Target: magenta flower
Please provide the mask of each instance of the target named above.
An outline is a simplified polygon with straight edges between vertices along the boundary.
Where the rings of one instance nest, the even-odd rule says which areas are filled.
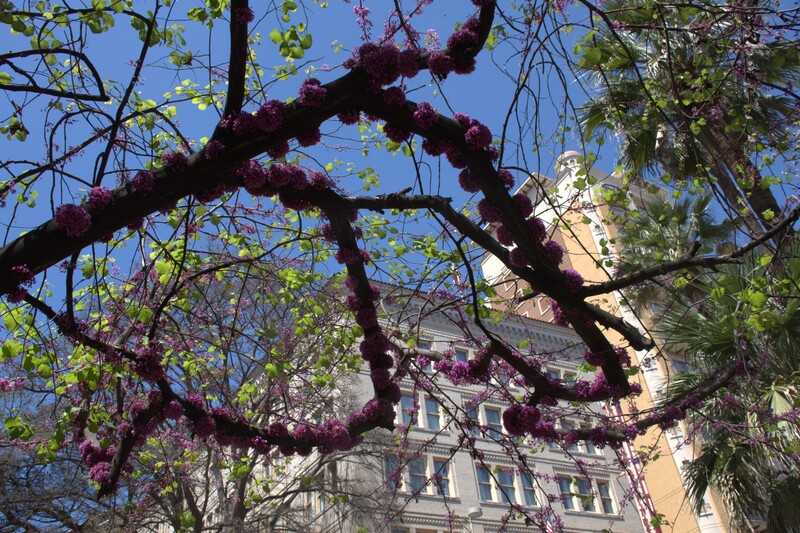
[[[508,170],[504,169],[500,169],[496,172],[498,176],[503,183],[506,189],[511,189],[514,185],[515,181],[512,174]],[[490,147],[490,151],[491,149],[494,147]]]
[[[387,138],[394,142],[399,143],[405,142],[410,136],[409,132],[401,128],[395,126],[391,124],[386,124],[384,127],[384,132]]]
[[[169,152],[162,154],[161,159],[167,169],[173,172],[180,172],[184,170],[188,167],[188,159],[185,154],[178,152]]]
[[[464,191],[471,193],[475,193],[480,190],[480,186],[477,180],[468,169],[465,169],[460,172],[458,180],[459,180],[459,184]]]
[[[428,67],[432,75],[441,80],[445,79],[449,73],[455,70],[456,66],[454,61],[446,52],[436,51],[430,54],[428,58]]]
[[[288,141],[282,141],[278,144],[267,148],[267,153],[271,159],[279,159],[283,157],[288,153],[290,149]]]
[[[317,144],[321,141],[321,133],[319,127],[313,128],[297,135],[296,139],[301,147],[308,147],[313,146]]]
[[[352,125],[356,124],[360,121],[361,115],[359,110],[355,109],[346,109],[337,115],[337,117],[343,124],[348,125]]]
[[[428,129],[434,126],[438,120],[438,114],[431,104],[427,102],[422,102],[417,107],[413,114],[414,120],[419,127],[423,129]]]
[[[207,143],[203,149],[203,153],[204,157],[208,160],[213,160],[217,158],[224,153],[225,147],[223,143],[217,140],[212,140]]]
[[[275,131],[283,125],[286,108],[286,104],[282,101],[273,99],[266,102],[260,107],[255,116],[255,126],[265,132],[270,132]]]
[[[573,269],[568,269],[563,271],[563,276],[564,284],[568,291],[574,294],[578,292],[582,288],[584,281],[580,273]]]
[[[486,126],[480,123],[476,123],[468,128],[465,134],[465,141],[472,149],[481,149],[486,147],[492,142],[492,134],[490,129]]]
[[[527,194],[523,193],[517,193],[512,197],[512,201],[517,211],[521,216],[525,218],[532,214],[533,210],[533,206],[532,202],[530,198]]]
[[[505,225],[501,225],[497,227],[496,234],[497,241],[506,246],[512,246],[514,243],[514,238],[512,233]]]
[[[563,259],[564,251],[562,247],[556,242],[551,240],[544,244],[544,249],[549,258],[556,264],[560,264]]]
[[[132,182],[132,189],[135,191],[140,191],[144,193],[151,192],[155,186],[155,177],[152,172],[145,170],[140,170],[135,176]]]
[[[299,100],[301,104],[311,107],[320,107],[324,104],[327,94],[327,90],[321,86],[320,81],[314,78],[310,78],[305,80],[304,80],[299,90]]]
[[[82,207],[74,204],[65,204],[57,208],[55,215],[55,221],[59,228],[69,237],[79,237],[88,231],[91,226],[91,217],[87,211]]]
[[[478,203],[477,208],[478,212],[483,219],[488,223],[499,222],[501,215],[501,211],[497,207],[492,204],[486,199],[483,199]]]
[[[419,52],[414,49],[407,49],[400,52],[398,59],[398,74],[407,78],[414,78],[419,72]]]
[[[93,187],[89,192],[88,202],[91,207],[98,211],[100,211],[110,206],[114,201],[113,193],[108,189],[102,186]]]

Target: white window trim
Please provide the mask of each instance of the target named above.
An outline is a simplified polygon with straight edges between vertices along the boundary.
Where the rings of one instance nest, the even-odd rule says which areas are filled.
[[[619,514],[619,510],[611,480],[607,478],[588,478],[582,475],[557,474],[556,479],[556,488],[559,495],[563,498],[569,498],[572,504],[572,509],[568,508],[566,504],[561,502],[567,512],[572,512],[596,514],[610,516],[614,516]],[[594,510],[587,510],[579,489],[579,480],[588,481]],[[605,512],[601,495],[598,483],[603,483],[608,487],[608,491],[612,508],[612,513]],[[560,479],[568,479],[570,484],[570,495],[565,497],[561,490]]]
[[[528,505],[525,501],[525,489],[521,474],[512,467],[503,467],[499,465],[476,463],[474,465],[475,470],[474,472],[478,499],[482,502],[509,505],[503,499],[503,492],[500,487],[499,482],[499,470],[506,471],[513,470],[512,476],[514,504],[524,507],[539,507],[542,500],[541,495],[536,482],[535,474],[529,473],[531,476],[535,505]],[[480,490],[480,481],[478,475],[479,468],[486,468],[489,476],[489,483],[491,488],[492,500],[487,500],[482,498]]]
[[[454,467],[452,459],[443,456],[439,456],[435,455],[422,455],[406,461],[402,468],[401,477],[402,485],[396,490],[400,493],[432,496],[440,498],[446,498],[450,499],[458,497]],[[412,489],[411,478],[411,463],[414,461],[422,461],[424,467],[425,483],[418,492]],[[444,495],[439,492],[439,486],[435,480],[436,471],[434,461],[443,461],[447,463],[447,471],[448,489],[449,495]],[[393,456],[389,455],[384,459],[384,475],[387,485],[390,483],[389,477],[391,473],[388,469],[388,463],[393,459],[398,462],[398,459]],[[391,485],[388,489],[392,490]]]

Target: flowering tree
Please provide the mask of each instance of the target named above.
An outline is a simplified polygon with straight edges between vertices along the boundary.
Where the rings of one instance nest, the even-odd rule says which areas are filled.
[[[442,287],[469,312],[484,335],[479,359],[462,366],[444,358],[437,367],[443,377],[480,384],[500,369],[514,374],[529,392],[506,413],[508,433],[545,440],[590,439],[597,445],[617,445],[652,426],[668,427],[736,380],[742,366],[754,364],[746,355],[677,395],[662,409],[620,420],[596,416],[594,427],[556,431],[550,409],[557,400],[581,403],[621,399],[638,391],[625,349],[651,349],[654,338],[589,300],[657,278],[684,280],[683,271],[699,272],[741,259],[778,235],[790,234],[800,209],[792,206],[757,217],[770,222],[726,255],[698,255],[699,245],[681,256],[588,285],[577,271],[561,267],[564,250],[552,237],[552,228],[565,225],[536,218],[528,195],[513,192],[515,184],[543,168],[539,153],[561,151],[574,111],[565,80],[574,59],[584,69],[609,70],[588,26],[606,28],[624,51],[626,26],[589,1],[567,10],[564,2],[460,2],[456,27],[420,31],[430,20],[441,24],[435,1],[401,2],[369,8],[359,2],[352,34],[338,34],[330,52],[311,37],[325,31],[328,2],[284,2],[252,7],[244,0],[197,3],[155,2],[146,12],[131,3],[109,0],[82,6],[0,3],[0,21],[12,34],[12,51],[1,56],[0,87],[8,96],[2,131],[8,138],[2,190],[7,229],[0,255],[0,289],[4,294],[3,388],[8,392],[31,390],[50,396],[60,415],[55,435],[36,442],[46,458],[71,443],[77,444],[101,497],[111,493],[142,459],[148,439],[165,431],[259,453],[303,454],[347,452],[374,428],[394,429],[399,377],[407,371],[405,334],[385,330],[378,322],[382,296],[371,277],[409,287]],[[482,303],[495,292],[473,269],[482,254],[494,254],[512,275],[555,302],[559,321],[572,327],[586,345],[586,367],[597,370],[595,380],[570,383],[549,379],[536,353],[510,346],[483,325],[490,313]],[[333,371],[369,365],[374,397],[342,418],[329,413],[312,424],[295,412],[270,417],[259,411],[257,397],[269,403],[283,393],[260,381],[262,376],[290,385],[300,374],[277,328],[242,328],[243,318],[286,304],[293,336],[318,335],[319,359],[302,379],[312,380],[312,395],[336,382]],[[735,27],[742,39],[721,38],[722,56],[739,55],[746,71],[749,43],[796,38],[798,12],[764,4],[708,3],[709,23]],[[507,82],[487,86],[502,103],[494,128],[450,107],[451,85],[479,78],[494,58]],[[760,130],[742,129],[754,142],[737,146],[739,161],[784,162],[789,175],[797,144],[759,145]],[[5,425],[8,441],[30,443],[36,433],[12,398]],[[562,92],[560,132],[547,139],[539,94]],[[796,45],[784,78],[760,80],[762,91],[776,91],[796,104]],[[217,279],[231,295],[225,316],[198,305]],[[243,280],[267,264],[276,271],[278,291],[254,292]],[[335,304],[358,325],[332,334],[319,326]],[[328,300],[316,297],[332,274],[342,274],[346,295]],[[676,187],[717,190],[712,168],[707,179],[676,180]],[[663,32],[695,32],[696,13],[688,12]],[[790,181],[761,172],[758,187],[781,182],[790,200]],[[227,356],[246,345],[251,363],[231,365]],[[668,6],[653,2],[645,5],[655,22]],[[703,122],[679,130],[699,142]],[[124,47],[128,66],[102,52]],[[359,353],[340,359],[341,348],[356,344]],[[758,25],[740,23],[753,10],[761,17]],[[604,201],[625,208],[625,194]],[[577,28],[587,37],[579,43],[568,35]],[[723,164],[736,179],[733,155]],[[483,230],[482,223],[496,224],[496,237]],[[609,330],[624,339],[623,345],[609,341]],[[752,199],[755,184],[747,182],[742,190]],[[780,261],[780,246],[765,259]],[[796,131],[796,112],[785,126]],[[65,351],[57,336],[75,345]],[[756,72],[741,79],[759,83]],[[276,352],[277,363],[261,357]]]

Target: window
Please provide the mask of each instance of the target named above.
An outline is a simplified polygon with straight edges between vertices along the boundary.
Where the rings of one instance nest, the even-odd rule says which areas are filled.
[[[569,478],[558,477],[558,482],[561,499],[563,503],[565,509],[570,510],[574,510],[575,508],[572,492],[571,482]]]
[[[518,476],[512,468],[493,467],[476,463],[476,471],[480,500],[484,501],[515,504],[521,501],[528,506],[537,506],[536,491],[532,473],[526,472]]]
[[[410,482],[410,490],[415,493],[425,490],[425,488],[427,477],[425,469],[425,460],[422,458],[414,458],[409,461],[408,466]]]
[[[418,340],[417,345],[418,349],[423,350],[432,350],[432,342],[427,340]],[[432,367],[430,362],[421,369],[425,372],[428,373],[432,372]]]
[[[516,503],[514,479],[513,471],[505,470],[506,469],[497,471],[498,488],[500,492],[501,500],[504,503]]]
[[[615,510],[614,509],[613,499],[611,495],[609,483],[606,481],[597,481],[598,491],[600,498],[601,505],[604,513],[609,514],[614,514]]]
[[[589,440],[587,440],[582,443],[585,449],[585,453],[592,454],[602,454],[602,452],[596,448],[596,446]],[[587,429],[590,427],[586,424],[581,424],[581,429]]]
[[[568,421],[562,420],[561,423],[562,429],[566,431],[571,431],[575,430],[575,424]],[[578,447],[577,443],[572,443],[567,446],[565,450],[572,452],[578,452]]]
[[[394,490],[402,488],[402,473],[399,469],[399,462],[396,456],[391,455],[386,457],[385,464],[386,472],[387,488]]]
[[[564,372],[564,376],[563,378],[565,385],[570,386],[574,386],[576,382],[577,378],[577,374],[573,372]]]
[[[687,373],[691,371],[691,365],[687,362],[683,360],[679,359],[671,358],[671,362],[673,369],[676,373]]]
[[[590,481],[585,478],[577,478],[577,485],[578,493],[580,496],[580,501],[583,511],[591,512],[595,512],[594,500]]]
[[[425,403],[427,428],[431,430],[439,430],[441,427],[439,409],[439,404],[434,398],[426,397],[425,399]]]
[[[410,394],[402,394],[400,403],[402,424],[407,425],[417,425],[417,408],[415,405],[415,398]]]
[[[479,433],[479,427],[478,408],[474,406],[467,405],[465,407],[467,419],[471,421],[472,423],[470,430],[470,432],[473,436],[477,436]]]
[[[581,510],[585,512],[611,514],[615,513],[614,500],[609,480],[592,480],[587,478],[559,476],[558,481],[559,489],[565,510]],[[597,497],[599,508],[595,501]]]
[[[469,351],[463,348],[455,348],[455,358],[456,362],[467,362],[469,359]]]
[[[486,422],[487,427],[488,425],[488,436],[495,438],[502,438],[501,410],[498,408],[484,407]]]
[[[437,494],[446,496],[450,496],[450,487],[449,462],[445,459],[435,459],[433,461],[433,468],[436,476]]]
[[[552,380],[560,380],[560,371],[556,369],[552,369],[548,368],[546,372],[547,372],[548,377]]]
[[[455,494],[453,481],[450,475],[450,464],[446,458],[434,458],[426,456],[412,458],[398,470],[399,461],[396,456],[391,455],[386,457],[387,487],[391,489],[403,489],[408,492],[421,495],[435,495],[451,497]]]
[[[537,504],[535,487],[533,481],[533,475],[527,472],[523,472],[521,476],[523,491],[523,497],[525,505],[530,506],[536,506]]]
[[[492,501],[493,497],[492,487],[490,475],[488,469],[482,465],[475,466],[476,467],[480,498],[481,500]]]

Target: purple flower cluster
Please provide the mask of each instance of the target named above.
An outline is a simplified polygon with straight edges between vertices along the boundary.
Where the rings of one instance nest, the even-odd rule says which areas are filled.
[[[511,247],[514,243],[513,233],[505,226],[501,224],[497,228],[496,233],[496,237],[498,241],[505,246]]]
[[[114,200],[112,192],[108,189],[101,186],[91,188],[88,195],[88,202],[91,207],[96,210],[99,211],[103,210],[113,204]]]
[[[164,369],[161,363],[162,356],[154,349],[148,346],[140,348],[136,353],[136,360],[134,364],[134,369],[144,381],[154,382],[164,377]]]
[[[584,360],[589,364],[598,367],[602,365],[605,361],[606,357],[604,353],[600,352],[600,353],[587,349],[584,353]]]
[[[419,52],[414,49],[407,49],[400,52],[397,67],[399,75],[408,78],[414,78],[419,72]]]
[[[423,102],[418,105],[413,114],[414,121],[421,129],[429,129],[437,123],[438,119],[438,113],[429,102]]]
[[[559,264],[563,261],[564,249],[556,242],[551,240],[544,244],[544,250],[547,255],[554,263]]]
[[[583,285],[584,281],[580,273],[573,269],[567,269],[562,272],[564,285],[568,291],[574,294],[575,293],[579,292]]]
[[[324,104],[327,94],[327,90],[321,86],[320,81],[314,78],[310,78],[305,80],[304,80],[299,90],[299,99],[300,103],[309,107],[320,107]]]
[[[487,147],[492,141],[492,132],[487,126],[477,121],[473,120],[465,134],[465,140],[468,146],[474,149],[482,149]]]
[[[155,177],[152,172],[145,170],[140,170],[135,176],[132,182],[131,186],[134,191],[140,191],[144,193],[151,192],[155,186]]]
[[[441,80],[445,79],[449,73],[455,70],[456,65],[452,58],[447,53],[440,51],[435,51],[430,53],[428,60],[428,68],[433,76]]]
[[[268,101],[262,105],[256,113],[255,118],[256,126],[263,131],[268,132],[273,132],[280,128],[284,122],[284,117],[286,110],[286,105],[283,101],[273,99]]]
[[[312,128],[301,133],[296,135],[296,139],[299,145],[303,147],[308,147],[313,146],[317,144],[321,141],[321,132],[318,126],[317,128]]]
[[[180,172],[184,170],[188,167],[188,159],[185,154],[178,152],[167,152],[162,154],[161,159],[165,167],[171,172]]]
[[[371,78],[376,87],[390,84],[394,82],[399,76],[398,66],[400,58],[400,52],[396,46],[391,43],[382,45],[378,45],[373,43],[368,43],[361,46],[357,52],[363,68]]]
[[[357,427],[367,423],[376,423],[393,421],[396,415],[393,404],[389,400],[382,398],[374,398],[365,404],[361,411],[351,413],[348,419],[348,425],[352,427]]]
[[[223,143],[217,140],[212,140],[207,143],[203,149],[203,156],[208,160],[213,160],[217,158],[224,153],[225,147]]]
[[[523,435],[535,431],[536,425],[539,421],[541,417],[539,410],[535,407],[531,406],[525,406],[518,404],[512,404],[503,414],[503,425],[510,435]]]
[[[459,184],[464,191],[471,193],[475,193],[480,190],[480,186],[477,180],[472,173],[467,169],[463,169],[460,173],[458,178]]]
[[[501,215],[501,210],[492,204],[487,200],[487,199],[483,199],[478,203],[477,208],[478,212],[483,219],[488,223],[499,222]]]
[[[383,95],[383,99],[387,104],[399,107],[404,105],[406,101],[406,96],[404,91],[399,87],[390,87],[384,91]]]
[[[73,204],[65,204],[58,207],[55,214],[55,221],[59,228],[69,237],[78,237],[84,234],[90,229],[92,220],[90,215],[83,207]]]
[[[249,160],[234,169],[234,174],[242,178],[245,190],[251,194],[258,196],[261,195],[269,195],[273,192],[264,188],[267,182],[267,173],[261,164],[254,160]]]
[[[89,440],[84,440],[78,447],[81,454],[83,463],[89,468],[89,477],[96,482],[102,484],[110,482],[111,478],[110,473],[110,463],[116,452],[116,447],[112,445],[104,449],[96,446]]]
[[[360,111],[356,109],[346,109],[336,116],[343,124],[348,125],[352,125],[356,124],[360,121],[361,115]]]
[[[510,189],[513,188],[515,181],[512,174],[506,169],[500,169],[496,172],[498,176],[503,183],[506,189]],[[489,147],[490,156],[493,150],[497,150],[493,147]]]
[[[12,391],[23,388],[28,381],[22,377],[18,377],[13,379],[4,378],[0,378],[0,392],[7,392]]]
[[[410,136],[409,132],[399,127],[387,123],[384,127],[384,132],[387,138],[394,142],[398,143],[402,143],[406,141]]]
[[[518,193],[512,196],[512,202],[517,212],[524,218],[526,218],[532,214],[533,210],[533,206],[532,202],[530,198],[527,194],[523,193]]]

